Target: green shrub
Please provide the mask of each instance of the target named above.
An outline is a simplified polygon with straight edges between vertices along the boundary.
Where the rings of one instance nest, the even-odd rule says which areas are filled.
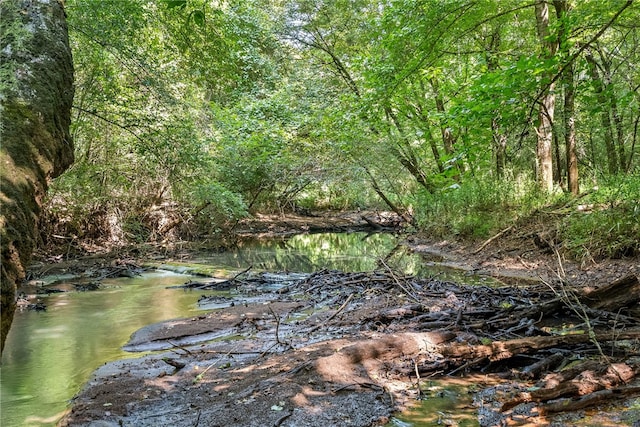
[[[569,215],[563,219],[560,229],[560,234],[566,248],[578,259],[618,258],[638,255],[640,251],[640,175],[620,176],[601,182],[597,189],[593,190],[584,197],[576,201],[574,208]]]

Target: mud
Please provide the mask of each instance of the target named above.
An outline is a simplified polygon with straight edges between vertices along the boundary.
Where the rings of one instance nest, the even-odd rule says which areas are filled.
[[[324,271],[304,277],[295,274],[296,280],[278,288],[271,280],[282,280],[266,274],[233,283],[239,289],[233,304],[198,317],[172,320],[148,326],[133,334],[125,349],[132,351],[168,350],[139,358],[110,363],[99,369],[73,404],[73,408],[62,424],[72,426],[118,425],[237,426],[266,426],[383,425],[394,412],[414,405],[422,395],[421,373],[435,379],[438,372],[464,377],[475,365],[459,359],[459,353],[493,335],[480,336],[472,327],[485,329],[488,322],[479,322],[471,316],[501,318],[512,311],[503,303],[511,301],[545,301],[551,292],[542,285],[525,289],[476,288],[432,279],[416,280],[389,272],[347,273]],[[554,417],[542,417],[533,404],[506,412],[500,411],[500,395],[488,388],[477,402],[480,425],[508,425],[521,420],[542,425],[553,421]],[[640,351],[638,343],[627,343],[628,351],[621,357],[637,369],[640,357],[628,358]],[[489,326],[493,334],[513,336],[511,332]],[[491,363],[501,372],[505,371],[500,356]],[[578,359],[593,353],[583,347],[579,348]],[[525,390],[534,383],[521,381],[519,390]],[[636,420],[638,413],[630,411],[625,419]],[[459,322],[463,309],[470,322]],[[469,306],[463,301],[472,301],[480,307]],[[257,291],[262,293],[260,299],[252,299]],[[640,322],[628,319],[632,328]],[[449,348],[448,357],[442,348]],[[636,379],[629,386],[638,386]]]

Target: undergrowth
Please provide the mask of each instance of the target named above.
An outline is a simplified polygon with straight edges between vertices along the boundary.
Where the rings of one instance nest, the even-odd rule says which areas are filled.
[[[550,195],[540,194],[534,182],[525,179],[506,182],[476,181],[453,186],[434,194],[423,194],[418,198],[415,215],[419,231],[437,238],[459,238],[482,239],[490,237],[511,226],[518,228],[533,225],[540,228],[539,232],[552,231],[561,249],[570,257],[581,260],[590,259],[632,257],[640,254],[640,175],[632,174],[599,181],[598,186],[585,191],[578,196],[574,196],[560,192]],[[542,212],[545,220],[539,221]]]
[[[513,224],[515,220],[532,212],[547,203],[549,199],[542,197],[536,189],[535,183],[526,179],[521,180],[487,181],[470,181],[460,185],[454,185],[434,194],[424,194],[419,197],[415,214],[418,227],[421,231],[435,237],[480,238],[485,238],[500,230]]]
[[[566,249],[578,259],[620,258],[640,255],[640,174],[617,177],[600,183],[599,187],[585,193],[583,197],[576,200],[568,214],[562,218],[559,228],[559,234]]]

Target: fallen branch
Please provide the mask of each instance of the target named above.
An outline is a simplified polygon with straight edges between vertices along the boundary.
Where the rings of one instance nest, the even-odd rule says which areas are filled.
[[[553,413],[575,411],[587,408],[591,408],[600,403],[616,398],[638,394],[640,393],[640,386],[623,386],[610,389],[600,390],[583,396],[578,399],[568,398],[560,399],[550,403],[543,404],[539,406],[539,411],[541,415]]]
[[[501,236],[509,231],[513,228],[513,225],[512,225],[501,231],[492,237],[487,240],[478,248],[473,252],[474,255],[479,253],[480,252],[487,246],[492,242]]]
[[[354,294],[350,294],[346,301],[339,307],[339,309],[328,318],[320,324],[315,326],[308,331],[308,333],[311,333],[323,326],[325,325],[333,319],[341,312],[346,308],[353,298]]]
[[[583,344],[592,342],[592,337],[588,334],[572,334],[574,335],[551,336],[541,336],[522,338],[504,341],[496,341],[488,345],[470,345],[466,342],[460,343],[453,343],[440,347],[437,351],[444,357],[468,359],[473,359],[481,357],[486,357],[493,361],[508,359],[516,355],[530,353],[539,350],[548,348],[572,346],[578,344]],[[604,332],[594,333],[593,338],[599,342],[605,342],[629,339],[640,339],[640,327],[614,333],[610,331]]]
[[[594,395],[600,391],[606,389],[610,389],[617,386],[621,383],[626,383],[635,377],[636,371],[626,364],[620,363],[607,366],[598,366],[596,370],[585,370],[570,380],[564,381],[552,387],[523,392],[519,393],[516,397],[508,401],[503,404],[501,410],[506,411],[522,403],[531,402],[544,402],[568,396],[581,396]],[[567,409],[555,403],[545,405],[547,411],[566,411]],[[564,405],[568,404],[571,401],[565,401]]]
[[[586,305],[593,309],[609,311],[616,313],[622,308],[636,306],[640,301],[640,280],[636,275],[630,274],[620,279],[586,294],[580,298]]]

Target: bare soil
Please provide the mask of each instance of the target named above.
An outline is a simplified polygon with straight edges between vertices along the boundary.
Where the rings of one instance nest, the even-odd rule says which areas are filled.
[[[240,277],[232,283],[243,297],[220,309],[195,318],[179,319],[148,326],[135,333],[125,348],[131,351],[157,350],[143,357],[110,363],[100,368],[77,397],[61,426],[368,426],[385,425],[395,412],[417,404],[425,379],[481,375],[474,399],[480,425],[640,425],[640,383],[636,376],[640,368],[640,343],[633,335],[640,325],[636,305],[593,319],[592,333],[615,330],[628,334],[617,340],[597,335],[607,356],[605,368],[615,367],[610,382],[587,393],[561,393],[556,385],[573,383],[576,389],[587,382],[585,372],[608,378],[606,373],[587,365],[564,383],[556,377],[562,366],[553,365],[532,376],[522,375],[532,364],[557,354],[564,361],[597,360],[599,368],[603,359],[587,334],[583,321],[564,303],[547,312],[548,302],[558,297],[553,290],[566,289],[582,294],[630,275],[640,276],[639,258],[577,262],[563,258],[562,251],[536,245],[536,230],[517,233],[505,232],[490,241],[469,242],[433,241],[418,235],[407,236],[407,244],[430,262],[496,277],[510,286],[503,288],[478,288],[430,279],[421,280],[400,276],[389,270],[364,275],[322,271],[307,277]],[[241,225],[247,233],[287,233],[293,230],[345,230],[372,224],[357,213],[336,222],[305,217],[271,218]],[[551,399],[533,398],[526,393],[538,389],[551,390]],[[550,411],[559,399],[561,404],[585,403],[568,411]],[[261,291],[260,282],[284,281],[286,285]],[[552,346],[547,348],[540,338],[549,335]],[[574,326],[578,331],[562,330],[562,324]],[[570,339],[557,338],[560,333],[572,334]]]

